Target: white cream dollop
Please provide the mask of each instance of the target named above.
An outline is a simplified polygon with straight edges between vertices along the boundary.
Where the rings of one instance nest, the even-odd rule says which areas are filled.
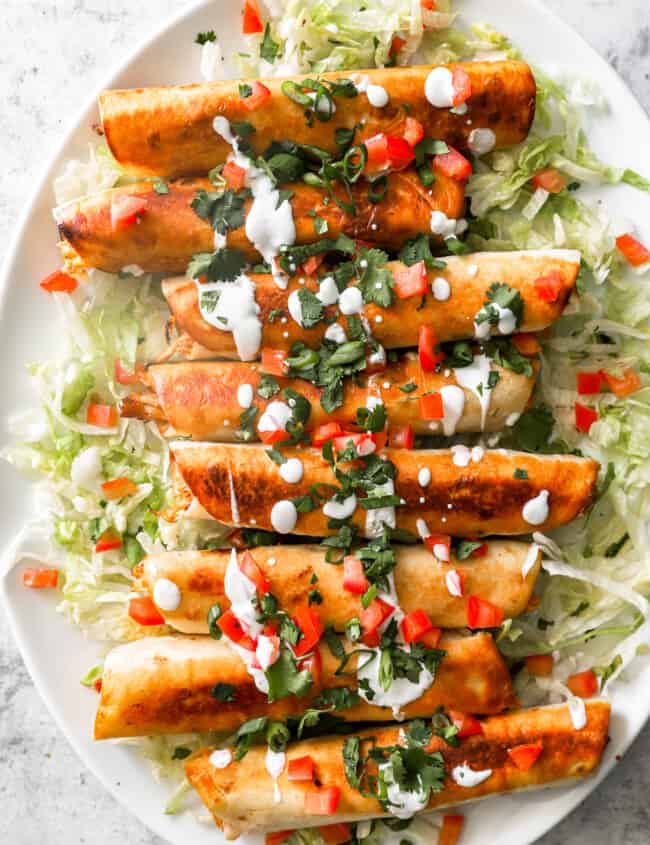
[[[366,94],[369,102],[373,107],[382,108],[388,104],[389,100],[389,96],[386,90],[383,86],[374,84],[368,84],[366,90]]]
[[[463,414],[465,403],[465,396],[462,388],[455,385],[446,385],[441,388],[440,393],[442,398],[443,408],[443,418],[442,423],[445,436],[451,436],[455,433],[457,425]]]
[[[285,534],[290,533],[295,527],[298,515],[295,505],[290,500],[280,500],[274,504],[271,513],[271,523],[273,527],[278,533]]]
[[[430,793],[420,785],[419,789],[411,791],[402,790],[394,778],[393,769],[389,760],[379,765],[379,769],[383,776],[383,780],[386,785],[388,811],[394,816],[400,819],[408,819],[426,808]]]
[[[431,70],[426,79],[424,89],[426,98],[432,106],[439,108],[452,108],[455,95],[453,84],[453,80],[451,71],[444,67],[436,67]]]
[[[239,621],[246,632],[255,638],[263,629],[257,619],[257,590],[255,585],[244,573],[239,566],[236,551],[232,548],[224,579],[224,592],[230,603],[232,612]]]
[[[153,592],[153,598],[154,602],[161,610],[171,612],[177,610],[181,602],[181,592],[176,583],[166,578],[160,578],[155,581]]]
[[[226,748],[227,749],[217,749],[210,754],[209,759],[210,764],[218,769],[225,769],[232,762],[233,758],[231,750]]]
[[[453,779],[460,787],[471,788],[479,785],[489,778],[493,771],[489,769],[476,771],[470,768],[468,764],[466,763],[453,768],[451,774]]]
[[[496,144],[496,135],[490,128],[476,128],[471,131],[468,138],[468,148],[476,155],[483,155],[493,150]]]
[[[279,470],[280,475],[285,482],[292,484],[299,483],[302,479],[304,471],[302,461],[298,458],[288,458],[280,467]]]
[[[345,330],[341,324],[336,322],[330,325],[329,325],[325,332],[325,338],[340,345],[341,344],[347,341],[347,336]]]
[[[537,526],[542,524],[547,520],[549,513],[549,490],[542,490],[537,496],[524,504],[522,511],[523,519],[529,524]]]
[[[286,430],[286,426],[292,415],[292,411],[288,404],[282,401],[274,401],[268,404],[258,423],[258,431],[277,431]]]
[[[574,729],[578,731],[583,729],[586,727],[587,721],[586,709],[584,701],[580,698],[573,696],[567,700],[570,716]]]
[[[481,408],[481,430],[484,430],[488,410],[490,404],[492,388],[488,386],[491,369],[491,360],[485,355],[475,355],[472,364],[466,367],[454,369],[454,376],[460,386],[472,391],[478,397]]]
[[[394,506],[379,507],[381,508],[370,509],[366,511],[365,530],[365,536],[370,538],[382,536],[384,524],[392,528],[396,528],[396,514]],[[394,495],[395,491],[393,480],[388,480],[385,484],[379,485],[373,490],[373,495],[380,496],[385,496]]]
[[[322,509],[325,516],[335,519],[346,519],[351,516],[355,512],[357,505],[357,498],[355,494],[352,494],[341,502],[331,499],[325,503]]]
[[[432,477],[430,469],[427,467],[421,467],[418,472],[418,483],[420,487],[427,487],[431,482]]]
[[[316,294],[317,297],[325,307],[326,306],[332,305],[339,301],[339,291],[333,276],[327,276],[321,281],[319,289]]]
[[[203,319],[218,330],[232,333],[239,357],[244,361],[252,360],[257,357],[262,337],[262,327],[258,316],[259,310],[255,297],[255,285],[248,276],[242,274],[234,282],[218,282],[202,284],[197,281],[197,288],[199,296],[199,308]],[[218,302],[212,308],[212,301],[207,295],[211,293],[218,295]]]
[[[248,409],[251,405],[254,397],[254,393],[252,385],[246,383],[239,385],[237,391],[237,401],[239,406],[244,409]]]
[[[339,299],[339,305],[341,313],[347,316],[358,313],[363,309],[363,299],[360,290],[355,286],[351,286],[344,290]]]
[[[445,301],[449,299],[451,294],[451,288],[449,283],[444,277],[437,277],[433,280],[432,287],[433,297],[438,301]]]

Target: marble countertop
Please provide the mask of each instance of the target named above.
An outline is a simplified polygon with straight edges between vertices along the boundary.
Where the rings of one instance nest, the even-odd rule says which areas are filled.
[[[3,0],[0,39],[0,89],[3,93],[0,119],[0,243],[7,244],[18,214],[49,154],[47,149],[58,141],[72,114],[116,62],[126,56],[136,40],[184,4],[177,0]],[[96,845],[164,845],[163,841],[152,834],[116,802],[84,767],[54,724],[32,684],[0,612],[0,841],[20,845],[80,845],[87,842]],[[580,808],[540,841],[537,845],[647,845],[650,834],[650,731],[646,730],[616,769]],[[650,23],[647,0],[547,0],[548,5],[577,29],[625,78],[646,110],[650,112]]]

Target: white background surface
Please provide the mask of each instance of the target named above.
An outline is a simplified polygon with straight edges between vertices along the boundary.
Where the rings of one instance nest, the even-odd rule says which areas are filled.
[[[70,119],[107,71],[129,52],[131,46],[184,4],[177,0],[0,0],[0,153],[0,230],[3,247],[34,181]],[[163,845],[118,805],[85,770],[58,732],[33,688],[0,616],[0,842],[15,845],[71,845],[88,842],[98,845]],[[646,845],[650,839],[648,800],[650,785],[650,731],[637,742],[619,767],[582,807],[542,841],[544,845],[610,845]],[[577,28],[626,78],[645,107],[650,111],[650,12],[646,0],[549,0],[549,5]],[[214,27],[218,29],[219,1],[215,0]]]

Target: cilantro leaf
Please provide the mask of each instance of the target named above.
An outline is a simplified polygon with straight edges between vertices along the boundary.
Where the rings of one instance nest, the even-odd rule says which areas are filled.
[[[392,304],[394,297],[394,279],[391,272],[385,265],[388,260],[388,255],[381,250],[373,248],[372,249],[362,248],[355,263],[359,276],[358,286],[365,302],[371,302],[385,308]]]
[[[487,293],[486,309],[491,302],[498,305],[504,309],[509,309],[515,317],[516,321],[516,327],[520,327],[523,317],[524,303],[521,294],[518,290],[503,283],[493,283]]]
[[[187,270],[188,275],[194,278],[205,276],[208,281],[234,281],[241,273],[247,262],[245,254],[238,250],[225,247],[213,253],[198,253],[193,255]]]
[[[361,780],[358,770],[360,762],[360,738],[357,736],[351,736],[346,738],[343,744],[342,753],[345,775],[348,782],[353,788],[359,788]]]
[[[166,181],[162,177],[158,177],[153,184],[153,188],[156,193],[160,195],[164,195],[168,194],[170,190],[168,185]]]
[[[280,387],[275,377],[269,374],[262,374],[257,389],[258,395],[265,399],[269,399],[280,392]]]
[[[494,360],[496,364],[515,373],[522,374],[528,377],[532,377],[533,373],[533,369],[531,359],[523,355],[509,338],[492,338],[483,344],[486,355]],[[445,360],[446,366],[454,366],[449,364]]]
[[[477,541],[464,539],[465,540],[459,540],[454,549],[454,553],[458,561],[462,561],[465,560],[471,556],[473,552],[480,548],[484,544],[480,541]]]
[[[216,34],[214,30],[210,30],[206,32],[198,32],[195,38],[195,43],[202,46],[209,42],[216,42],[217,38]]]
[[[272,39],[269,22],[267,22],[264,30],[264,34],[260,46],[260,57],[269,63],[273,63],[275,59],[278,55],[280,50],[280,44]]]
[[[293,695],[300,697],[306,695],[313,683],[312,676],[308,670],[298,670],[296,661],[287,649],[282,649],[278,658],[265,672],[269,687],[268,698],[269,703]]]
[[[298,298],[301,308],[301,323],[304,328],[311,328],[323,319],[324,314],[323,305],[314,292],[307,288],[301,288],[298,292]]]
[[[211,694],[218,702],[234,702],[236,699],[236,688],[233,684],[225,683],[216,683],[211,690]]]
[[[206,191],[202,189],[198,190],[196,196],[191,203],[191,207],[200,218],[209,222],[213,229],[221,235],[225,235],[228,230],[240,228],[245,223],[244,204],[251,194],[247,188],[237,192],[230,188],[223,191]]]
[[[443,260],[435,258],[431,250],[431,239],[429,235],[422,233],[414,238],[406,242],[400,251],[398,257],[400,261],[408,266],[412,266],[420,261],[424,261],[427,268],[443,269],[447,266]]]

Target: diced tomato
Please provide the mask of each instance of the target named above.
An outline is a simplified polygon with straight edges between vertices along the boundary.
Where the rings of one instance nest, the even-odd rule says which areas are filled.
[[[424,126],[416,119],[407,115],[405,120],[404,131],[404,138],[411,147],[415,147],[424,137]]]
[[[399,53],[407,41],[396,34],[392,39],[391,46],[389,52],[389,59],[395,59],[399,54]]]
[[[464,816],[459,814],[447,814],[443,816],[443,821],[438,840],[438,845],[456,845],[461,835],[464,822]]]
[[[255,643],[250,636],[246,634],[237,618],[231,609],[227,609],[219,618],[216,623],[221,630],[223,634],[235,643],[246,649],[253,651],[255,650]]]
[[[111,201],[111,225],[114,232],[134,224],[145,211],[147,203],[144,198],[126,194],[116,194]]]
[[[450,557],[451,541],[452,539],[450,535],[445,535],[433,533],[424,538],[423,539],[424,543],[439,560],[448,561]]]
[[[268,621],[264,623],[262,632],[264,635],[269,637],[278,634],[278,625],[274,622]]]
[[[392,605],[379,598],[374,598],[368,607],[363,609],[360,614],[360,621],[364,634],[371,634],[377,631],[384,621],[392,615],[395,609]]]
[[[87,408],[86,423],[99,427],[109,428],[113,427],[117,424],[118,418],[117,409],[113,406],[101,404],[96,404],[90,403]]]
[[[412,449],[414,445],[414,432],[411,424],[394,429],[390,429],[389,435],[389,439],[391,447],[396,448]]]
[[[473,629],[478,628],[492,628],[500,626],[503,621],[504,615],[503,610],[490,602],[475,596],[470,596],[468,601],[467,614],[468,627]]]
[[[575,425],[578,430],[584,433],[589,433],[592,424],[598,420],[599,416],[597,411],[578,402],[575,402]]]
[[[456,65],[452,72],[452,85],[454,93],[453,102],[454,107],[458,106],[467,101],[472,96],[472,85],[470,77],[462,67]]]
[[[457,736],[462,739],[470,736],[482,734],[483,730],[481,722],[472,715],[459,711],[449,710],[449,716],[454,726],[458,728]]]
[[[363,594],[368,588],[369,584],[364,572],[362,561],[358,558],[352,555],[348,555],[344,558],[343,567],[343,588],[349,592],[357,594]]]
[[[377,451],[379,451],[385,447],[387,443],[388,439],[388,434],[385,429],[378,432],[373,432],[371,435]]]
[[[423,9],[430,11],[436,10],[437,6],[436,0],[420,0],[420,4]]]
[[[367,159],[364,172],[368,174],[373,174],[387,170],[400,170],[405,168],[414,160],[415,154],[411,145],[402,137],[380,133],[363,142],[367,151]]]
[[[261,33],[264,29],[256,0],[245,0],[243,13],[242,32],[247,35],[252,34]]]
[[[300,265],[301,272],[305,275],[309,276],[314,275],[325,259],[325,252],[310,257]]]
[[[589,698],[595,695],[598,691],[598,681],[597,677],[591,668],[582,672],[574,674],[568,678],[566,685],[574,695],[583,698]]]
[[[549,303],[553,303],[557,302],[562,291],[563,287],[562,278],[558,270],[551,270],[544,276],[537,278],[534,283],[535,290],[539,298],[543,301]]]
[[[260,370],[265,373],[280,377],[286,375],[287,369],[286,359],[289,353],[285,350],[280,349],[262,348]]]
[[[100,484],[107,500],[116,500],[128,496],[133,495],[138,489],[137,485],[127,477],[121,477]]]
[[[322,659],[319,649],[316,649],[310,656],[302,660],[298,664],[298,668],[300,671],[307,670],[312,675],[313,685],[316,688],[320,686],[322,673]]]
[[[236,191],[240,190],[244,187],[246,174],[246,170],[238,165],[233,161],[228,161],[224,166],[222,173],[222,175],[228,187]]]
[[[616,240],[616,245],[618,249],[631,266],[638,267],[650,261],[650,250],[635,238],[628,233],[620,236]]]
[[[394,274],[394,289],[397,297],[403,299],[415,296],[423,296],[427,294],[428,288],[427,270],[423,260]]]
[[[534,743],[530,744],[524,744],[516,746],[508,750],[507,752],[517,768],[522,771],[527,771],[532,767],[543,751],[543,745],[540,743]]]
[[[134,621],[143,626],[156,626],[164,624],[164,619],[149,595],[144,597],[138,597],[130,599],[128,614]]]
[[[100,553],[117,549],[122,546],[122,540],[120,535],[112,529],[107,529],[98,539],[95,548],[95,553]]]
[[[75,290],[78,284],[76,279],[68,274],[59,270],[50,274],[40,281],[40,287],[48,292],[71,292]]]
[[[252,92],[249,97],[241,97],[241,103],[247,111],[252,111],[256,110],[264,104],[271,96],[271,92],[265,85],[258,81],[255,81],[251,83]]]
[[[22,576],[23,585],[26,587],[39,589],[50,588],[55,588],[58,583],[59,570],[51,568],[28,568],[23,571]]]
[[[419,399],[419,408],[420,418],[424,420],[439,420],[444,418],[444,409],[442,397],[441,393],[430,393],[422,395]]]
[[[143,374],[143,367],[136,364],[135,370],[132,373],[125,369],[119,359],[115,359],[114,366],[115,380],[120,384],[125,385],[138,384],[141,382]]]
[[[472,172],[472,166],[469,160],[453,147],[449,146],[449,151],[444,154],[439,154],[434,157],[434,166],[436,170],[454,180],[461,181],[468,179]]]
[[[325,442],[334,438],[342,434],[344,430],[338,422],[330,422],[322,425],[315,429],[311,436],[311,442],[314,447],[321,447]]]
[[[101,693],[102,687],[102,678],[96,678],[93,683],[93,688],[94,688],[96,692]]]
[[[445,356],[441,349],[435,330],[430,325],[422,324],[419,328],[418,343],[418,347],[420,366],[424,372],[431,372],[435,371],[436,366],[443,361]]]
[[[288,830],[270,832],[265,834],[265,845],[280,845],[288,839],[296,830],[290,829]]]
[[[418,641],[428,648],[437,648],[442,636],[442,629],[440,628],[434,627],[419,637]]]
[[[293,759],[288,762],[287,773],[287,777],[289,781],[293,781],[312,782],[314,778],[314,762],[312,756],[306,755],[301,757]]]
[[[374,433],[345,432],[334,438],[334,448],[336,452],[342,452],[352,443],[359,457],[371,454],[375,452],[377,448],[376,438]]]
[[[619,398],[623,398],[639,390],[641,386],[641,381],[637,372],[631,368],[626,368],[620,378],[612,375],[603,370],[599,370],[599,375],[605,382],[608,388]]]
[[[526,657],[525,662],[526,668],[529,673],[536,676],[549,676],[552,674],[554,661],[552,655],[548,654],[540,654],[536,655],[530,655]]]
[[[336,812],[340,799],[340,795],[341,789],[337,786],[333,786],[324,788],[312,789],[305,792],[304,805],[305,812],[309,815],[332,815]]]
[[[555,194],[559,193],[566,188],[567,182],[566,178],[555,168],[549,168],[538,171],[531,179],[532,187],[536,190],[540,188],[550,193]]]
[[[404,641],[408,644],[419,640],[421,636],[434,628],[433,624],[426,612],[419,608],[405,615],[401,622],[401,629]]]
[[[263,443],[267,445],[273,445],[284,440],[287,440],[289,436],[284,429],[275,429],[273,430],[266,430],[258,431],[259,436]]]
[[[296,656],[301,656],[312,650],[318,642],[323,634],[324,628],[320,618],[314,607],[304,603],[297,611],[293,618],[294,623],[298,626],[302,634],[301,638],[293,649]]]
[[[600,372],[578,372],[576,378],[578,395],[588,395],[600,393],[602,379]]]
[[[322,826],[318,828],[319,833],[327,845],[340,845],[352,839],[352,830],[349,824],[345,823],[331,824],[333,825]]]
[[[361,637],[363,644],[370,648],[375,648],[379,646],[381,637],[377,629],[376,630],[365,634]]]
[[[245,551],[240,557],[238,562],[240,570],[248,579],[254,583],[258,593],[263,594],[269,592],[270,584],[268,580],[260,569],[253,556],[249,551]]]
[[[514,345],[521,354],[527,357],[532,357],[538,354],[541,348],[539,343],[533,333],[519,333],[511,337],[511,340]]]

